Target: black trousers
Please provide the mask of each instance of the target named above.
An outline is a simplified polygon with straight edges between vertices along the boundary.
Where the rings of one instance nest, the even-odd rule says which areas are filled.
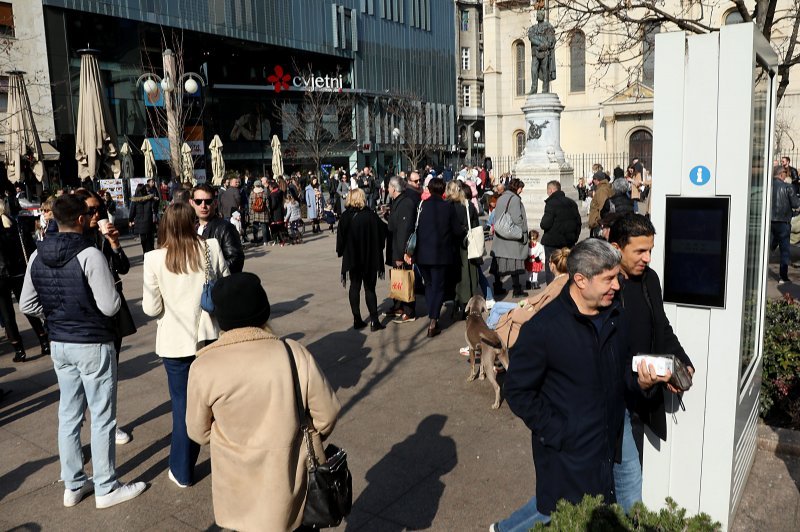
[[[18,302],[19,301],[24,280],[23,276],[0,278],[0,315],[3,321],[8,339],[12,343],[17,343],[21,342],[21,337],[16,320],[12,299],[12,292],[16,297]],[[31,326],[38,336],[42,338],[46,334],[41,320],[34,316],[25,315]]]
[[[378,320],[376,288],[377,272],[370,275],[363,276],[361,272],[353,271],[349,272],[350,279],[349,298],[351,309],[354,319],[361,320],[360,305],[360,295],[362,284],[364,289],[366,304],[371,320]]]
[[[139,235],[140,239],[141,246],[144,254],[155,249],[155,234],[151,231]]]
[[[417,264],[418,268],[423,278],[425,286],[425,296],[428,309],[428,318],[438,320],[440,316],[441,308],[444,300],[446,272],[450,266],[444,265],[423,265]]]

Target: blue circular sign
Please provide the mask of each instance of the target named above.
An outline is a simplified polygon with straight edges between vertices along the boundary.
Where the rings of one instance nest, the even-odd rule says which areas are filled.
[[[703,186],[709,182],[711,178],[711,174],[710,170],[706,166],[698,165],[691,169],[689,173],[689,177],[691,182],[695,185],[699,186]]]

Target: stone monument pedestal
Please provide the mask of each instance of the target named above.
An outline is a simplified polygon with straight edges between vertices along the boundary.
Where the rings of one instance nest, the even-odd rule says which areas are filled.
[[[521,110],[525,113],[527,142],[523,155],[515,164],[514,175],[525,183],[522,199],[526,212],[529,229],[541,232],[540,223],[545,207],[544,201],[547,197],[546,186],[549,181],[559,181],[565,194],[577,201],[577,192],[574,186],[574,170],[566,160],[560,144],[560,115],[564,108],[556,94],[552,93],[530,94]]]

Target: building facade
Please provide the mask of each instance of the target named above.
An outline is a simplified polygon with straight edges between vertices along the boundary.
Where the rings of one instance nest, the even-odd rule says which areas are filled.
[[[352,167],[369,163],[381,169],[395,166],[414,130],[426,132],[426,157],[438,155],[456,143],[455,109],[455,27],[433,27],[433,21],[454,19],[452,2],[441,0],[160,0],[15,0],[0,2],[11,7],[16,27],[26,26],[39,68],[47,77],[42,85],[43,100],[50,100],[51,111],[42,113],[43,129],[50,130],[62,154],[62,174],[68,177],[73,168],[80,65],[79,49],[89,47],[99,50],[98,60],[117,132],[137,148],[144,138],[158,138],[152,115],[159,102],[149,102],[137,80],[144,73],[163,75],[161,54],[165,47],[175,50],[182,70],[199,73],[207,84],[195,96],[182,98],[188,137],[206,147],[215,134],[222,138],[227,168],[263,173],[271,165],[271,136],[277,134],[283,144],[286,171],[314,168],[307,143],[299,139],[311,128],[309,107],[319,101],[321,127],[328,137],[321,163],[325,165]],[[407,125],[398,112],[398,100],[412,100],[419,117]],[[209,166],[201,147],[196,167]],[[326,96],[315,100],[310,94]],[[134,157],[137,173],[140,162]]]
[[[609,53],[618,42],[614,32],[585,27],[556,27],[557,36],[556,61],[557,79],[551,83],[551,91],[556,93],[565,107],[561,117],[561,145],[575,168],[576,176],[585,175],[593,162],[602,162],[606,168],[628,164],[632,157],[639,156],[648,166],[651,160],[653,137],[653,87],[655,35],[660,31],[674,31],[668,27],[651,27],[641,35],[637,44],[613,57]],[[527,38],[527,28],[536,23],[534,10],[529,0],[484,0],[484,61],[486,154],[493,157],[497,169],[510,170],[525,146],[525,120],[521,108],[530,89],[531,46]],[[800,81],[793,79],[778,109],[779,130],[777,142],[781,151],[794,150],[795,139],[800,142],[800,123],[793,120],[800,103]],[[720,2],[720,8],[705,15],[709,24],[716,26],[741,21],[731,2]],[[553,11],[547,16],[554,25],[562,18]],[[783,29],[778,27],[775,34],[780,36]],[[668,5],[680,0],[668,0]]]
[[[483,45],[483,9],[482,0],[455,0],[456,8],[457,64],[456,63],[457,79],[456,93],[457,97],[457,122],[458,138],[457,149],[459,156],[469,161],[481,159],[485,147],[483,67],[484,54]]]

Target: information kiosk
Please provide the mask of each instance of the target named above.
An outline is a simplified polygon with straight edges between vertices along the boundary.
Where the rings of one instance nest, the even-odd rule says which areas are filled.
[[[652,266],[662,277],[666,314],[696,368],[693,388],[682,396],[685,411],[676,395],[665,392],[668,432],[666,442],[648,432],[645,438],[643,462],[643,498],[650,508],[662,507],[668,495],[691,513],[707,512],[727,529],[737,507],[755,456],[765,300],[777,61],[777,55],[753,23],[742,23],[708,34],[665,33],[656,37],[652,220],[657,230]]]

